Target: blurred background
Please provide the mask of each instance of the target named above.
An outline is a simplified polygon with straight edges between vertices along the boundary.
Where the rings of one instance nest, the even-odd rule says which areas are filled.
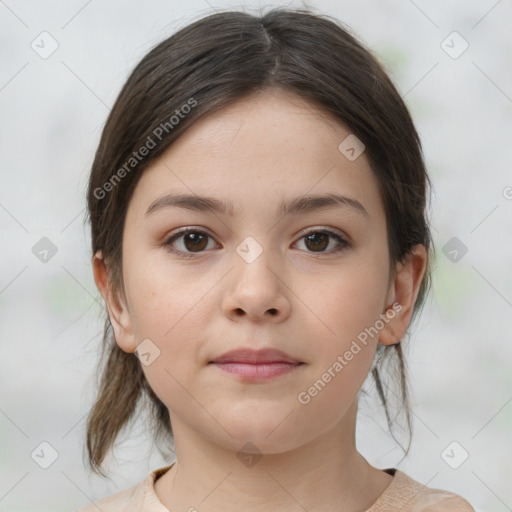
[[[431,215],[436,254],[432,294],[412,334],[408,356],[413,398],[414,439],[407,458],[387,432],[383,411],[372,398],[361,402],[357,434],[358,448],[371,464],[381,468],[396,467],[430,487],[448,489],[465,497],[478,511],[499,512],[512,511],[512,345],[509,327],[512,317],[512,175],[511,171],[512,99],[512,2],[508,0],[455,1],[439,0],[350,0],[272,3],[190,0],[186,4],[171,0],[124,1],[72,0],[34,1],[0,0],[0,131],[0,222],[1,226],[0,309],[0,512],[71,511],[140,482],[150,470],[166,465],[147,432],[143,416],[117,440],[116,460],[110,462],[110,479],[102,479],[87,472],[83,457],[85,417],[94,397],[97,356],[101,338],[103,305],[92,278],[89,229],[84,223],[86,182],[93,157],[107,114],[128,74],[150,48],[188,23],[217,10],[242,9],[251,12],[278,6],[306,6],[344,21],[380,57],[410,109],[423,142],[425,158],[433,183]]]

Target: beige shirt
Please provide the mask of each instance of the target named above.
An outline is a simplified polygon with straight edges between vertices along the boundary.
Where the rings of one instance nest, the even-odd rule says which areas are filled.
[[[473,508],[465,499],[451,492],[426,487],[399,470],[393,468],[384,470],[394,477],[391,483],[380,497],[366,512],[475,512]],[[160,501],[154,490],[154,482],[173,466],[171,465],[152,471],[141,483],[111,496],[97,501],[90,505],[75,512],[171,512]]]

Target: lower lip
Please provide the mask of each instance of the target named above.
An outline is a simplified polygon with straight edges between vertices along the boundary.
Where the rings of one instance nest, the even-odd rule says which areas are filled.
[[[255,364],[233,363],[211,363],[223,370],[224,371],[239,376],[242,380],[251,381],[264,381],[288,373],[302,365],[295,362],[295,364],[280,362],[275,363]]]

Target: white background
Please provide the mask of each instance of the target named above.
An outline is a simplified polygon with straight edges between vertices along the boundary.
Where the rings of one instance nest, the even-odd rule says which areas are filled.
[[[93,400],[95,367],[102,328],[101,301],[91,276],[89,227],[83,225],[87,177],[104,121],[129,72],[151,47],[188,23],[216,10],[278,6],[272,4],[189,1],[186,6],[176,1],[0,1],[1,186],[0,191],[1,255],[0,290],[0,511],[69,511],[140,482],[150,470],[166,465],[140,424],[118,440],[117,462],[111,462],[111,481],[88,474],[82,458],[85,416]],[[358,449],[376,467],[397,467],[428,486],[451,490],[464,496],[479,511],[512,511],[512,398],[510,321],[512,317],[512,175],[511,171],[512,99],[512,1],[394,0],[311,1],[313,9],[344,21],[380,56],[410,109],[423,142],[426,161],[433,181],[432,223],[437,255],[432,296],[411,338],[409,361],[413,391],[414,440],[409,456],[399,464],[402,453],[385,431],[385,420],[381,413],[363,402],[358,425]],[[58,452],[58,457],[48,469],[41,469],[30,455],[44,440]],[[452,455],[459,458],[462,446],[470,456],[458,469],[452,469],[440,455],[452,441],[459,443]],[[58,252],[44,264],[31,251],[42,237],[50,238]],[[55,52],[44,60],[30,46],[40,43],[44,30],[59,44]],[[467,247],[467,253],[455,264],[441,250],[455,236]],[[468,42],[466,52],[453,58]]]

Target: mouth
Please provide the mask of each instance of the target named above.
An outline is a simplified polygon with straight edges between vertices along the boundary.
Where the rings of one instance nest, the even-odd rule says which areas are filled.
[[[292,372],[302,365],[304,363],[289,364],[291,363],[277,363],[255,364],[231,363],[209,363],[218,366],[223,371],[238,376],[241,380],[250,381],[262,381],[277,377]]]
[[[218,364],[227,363],[254,364],[271,364],[280,363],[297,364],[301,363],[299,360],[279,350],[269,348],[267,349],[254,350],[249,348],[240,348],[225,353],[209,362]]]
[[[238,376],[241,380],[248,381],[263,381],[289,373],[306,364],[283,352],[273,349],[263,349],[258,351],[250,349],[238,349],[226,353],[210,362],[209,365],[213,365],[227,373]]]

